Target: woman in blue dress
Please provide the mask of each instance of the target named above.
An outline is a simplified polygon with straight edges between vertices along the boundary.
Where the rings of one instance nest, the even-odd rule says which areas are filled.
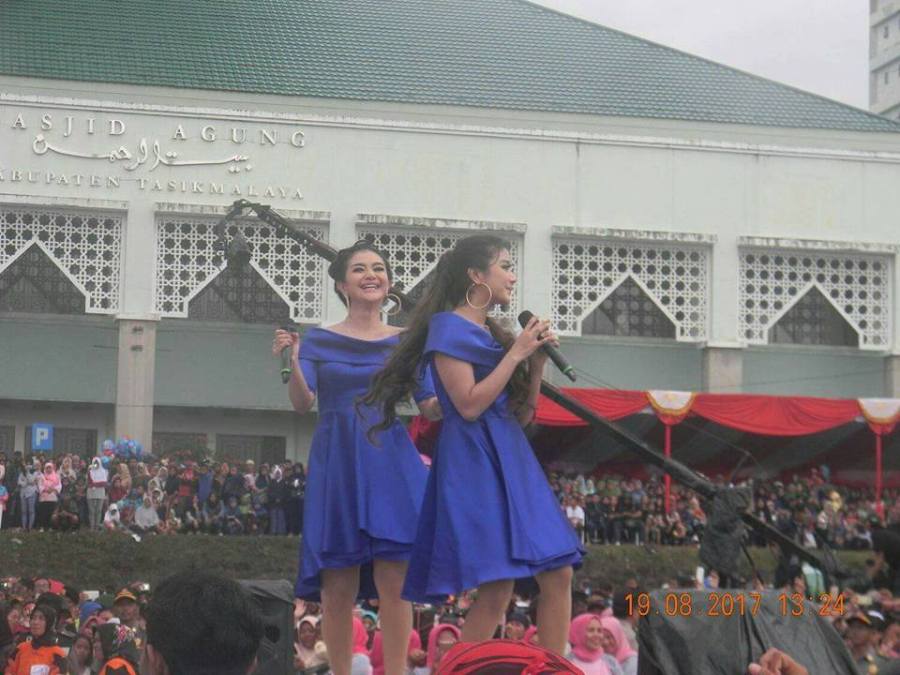
[[[487,315],[492,306],[508,303],[516,280],[507,244],[495,237],[479,235],[463,239],[438,262],[433,282],[411,318],[408,330],[383,371],[376,376],[364,402],[382,407],[383,422],[371,430],[376,434],[396,420],[395,406],[415,391],[417,363],[432,364],[436,394],[444,412],[403,595],[413,601],[438,602],[448,595],[478,587],[477,599],[463,625],[463,642],[490,639],[504,614],[517,578],[535,576],[541,590],[538,619],[541,644],[562,654],[565,650],[570,618],[572,569],[581,562],[583,550],[574,531],[566,519],[521,428],[533,419],[546,357],[539,346],[557,342],[546,321],[533,320],[516,339]]]
[[[383,323],[383,306],[391,285],[391,272],[385,257],[364,240],[341,252],[328,269],[338,294],[348,310],[345,320],[329,327],[309,330],[301,341],[297,334],[276,330],[272,351],[278,355],[285,346],[292,346],[294,359],[288,397],[299,414],[308,412],[317,398],[319,418],[310,453],[305,501],[301,561],[295,590],[298,597],[322,600],[324,636],[333,673],[349,675],[352,661],[352,621],[355,598],[379,596],[386,671],[394,675],[405,671],[407,642],[412,625],[411,605],[400,597],[428,472],[403,426],[395,419],[371,443],[366,432],[377,420],[373,410],[355,405],[399,341],[398,329]],[[423,413],[433,418],[439,417],[439,406],[425,385],[416,395]]]

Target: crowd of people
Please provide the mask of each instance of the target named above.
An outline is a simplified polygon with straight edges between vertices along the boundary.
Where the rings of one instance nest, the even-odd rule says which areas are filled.
[[[258,608],[238,583],[206,572],[181,572],[164,580],[151,592],[148,584],[138,583],[120,589],[80,590],[50,578],[5,578],[0,585],[0,671],[5,675],[170,675],[174,673],[216,673],[222,675],[247,675],[253,668],[265,629]]]
[[[203,672],[242,675],[250,669],[265,630],[256,605],[237,584],[206,573],[180,573],[154,587],[138,581],[124,588],[81,590],[48,577],[0,579],[0,671],[6,675],[45,673],[49,675],[148,675],[172,671],[159,670],[160,658],[168,664],[205,661],[205,670],[182,669],[176,672]],[[637,597],[643,593],[636,579],[630,579],[619,589],[599,581],[594,588],[573,591],[571,626],[566,657],[588,675],[634,675],[637,671],[640,621]],[[862,673],[900,673],[900,598],[872,579],[867,583],[831,593],[841,595],[840,609],[829,616]],[[416,606],[414,628],[410,634],[407,652],[407,675],[431,675],[461,637],[461,629],[475,598],[475,591],[450,598],[440,606]],[[328,650],[321,636],[321,605],[297,599],[294,605],[293,672],[298,675],[330,672]],[[378,599],[361,602],[353,614],[353,675],[385,675]],[[535,625],[541,597],[515,594],[503,621],[499,623],[494,637],[540,646],[540,636]],[[711,573],[704,578],[680,577],[662,584],[664,589],[717,589],[717,575]],[[798,568],[779,588],[805,596],[812,595],[803,572]],[[209,630],[222,638],[217,646],[209,644]],[[214,658],[223,665],[209,669]],[[43,665],[47,670],[30,670]],[[757,579],[752,588],[760,590]]]
[[[666,512],[664,482],[658,474],[643,480],[621,476],[597,474],[592,476],[552,473],[550,482],[568,518],[587,544],[628,544],[683,545],[698,544],[708,518],[700,498],[690,490],[672,482],[670,496],[670,510]],[[826,542],[831,548],[864,550],[872,547],[872,520],[877,514],[874,489],[848,488],[830,483],[827,466],[813,469],[803,475],[793,475],[789,481],[759,481],[752,484],[754,514],[808,547],[817,548]],[[886,490],[882,495],[887,523],[900,522],[900,500],[897,490]],[[764,547],[765,540],[753,533],[751,543]],[[716,482],[725,483],[721,477]]]
[[[0,528],[72,530],[126,530],[138,535],[179,533],[300,535],[306,479],[303,463],[260,464],[250,461],[229,462],[114,459],[104,465],[99,457],[88,460],[76,455],[55,456],[14,454],[11,458],[0,452]],[[687,545],[699,543],[707,517],[699,496],[677,484],[671,484],[669,513],[665,508],[664,484],[659,474],[642,479],[597,473],[593,475],[550,473],[550,483],[565,513],[586,544],[622,544]],[[829,483],[827,466],[793,477],[788,481],[758,482],[753,485],[755,515],[813,548],[825,541],[834,549],[871,549],[871,521],[877,512],[873,489],[849,488]],[[887,523],[900,522],[900,496],[895,489],[883,492]],[[752,534],[752,544],[763,546],[765,541]]]
[[[95,457],[89,461],[77,455],[48,456],[41,454],[25,456],[17,452],[10,458],[0,452],[0,527],[9,528],[72,531],[81,529],[129,531],[136,535],[182,533],[287,535],[300,533],[306,476],[302,463],[287,462],[275,464],[247,462],[172,461],[165,459],[145,461]]]

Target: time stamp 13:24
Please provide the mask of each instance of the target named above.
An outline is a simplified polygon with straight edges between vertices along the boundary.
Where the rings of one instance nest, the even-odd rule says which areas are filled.
[[[674,592],[661,595],[662,603],[654,607],[651,596],[646,593],[627,594],[626,599],[629,616],[635,614],[641,617],[651,615],[673,617],[707,616],[712,617],[755,616],[759,610],[763,599],[763,594],[756,592],[738,593],[716,592],[710,593],[704,597],[687,592],[679,593]],[[824,617],[837,617],[844,615],[844,596],[840,594],[836,596],[825,594],[820,595],[818,604],[799,593],[782,592],[777,595],[777,610],[781,616],[801,617],[809,613],[816,613]]]

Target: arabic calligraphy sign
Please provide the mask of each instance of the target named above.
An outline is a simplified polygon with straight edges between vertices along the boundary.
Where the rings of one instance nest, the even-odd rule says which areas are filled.
[[[9,167],[8,157],[21,161],[26,157],[19,150],[6,154],[0,144],[0,182],[100,187],[113,189],[131,181],[141,191],[223,194],[303,199],[301,190],[291,185],[227,183],[223,180],[230,174],[235,179],[254,170],[253,156],[263,165],[278,157],[278,166],[283,166],[284,154],[269,155],[274,148],[293,154],[306,146],[306,136],[302,129],[288,123],[255,124],[238,121],[216,122],[183,118],[167,121],[162,115],[153,120],[124,115],[105,117],[90,113],[80,115],[64,112],[10,111],[5,116],[0,108],[0,132],[27,137],[33,157],[78,160],[78,165],[67,164],[65,171],[57,162],[40,168]],[[182,170],[217,169],[223,173],[184,174]],[[152,173],[164,168],[176,171],[156,178]]]

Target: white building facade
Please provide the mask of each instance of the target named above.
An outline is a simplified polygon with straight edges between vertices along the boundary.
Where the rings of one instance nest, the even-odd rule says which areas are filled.
[[[368,235],[388,252],[405,289],[415,288],[459,237],[489,229],[510,240],[520,277],[514,308],[553,318],[583,386],[858,397],[900,396],[896,187],[900,182],[900,129],[835,103],[818,103],[859,119],[840,127],[534,109],[294,95],[27,76],[7,71],[0,82],[0,450],[30,450],[29,426],[45,422],[57,427],[57,449],[93,453],[104,438],[128,435],[158,448],[198,441],[228,458],[305,459],[316,415],[294,415],[269,349],[272,330],[286,319],[312,325],[340,320],[344,310],[326,282],[322,261],[252,217],[237,222],[252,246],[251,267],[240,274],[212,255],[213,226],[238,197],[267,204],[337,248]],[[566,18],[578,32],[591,25]]]

